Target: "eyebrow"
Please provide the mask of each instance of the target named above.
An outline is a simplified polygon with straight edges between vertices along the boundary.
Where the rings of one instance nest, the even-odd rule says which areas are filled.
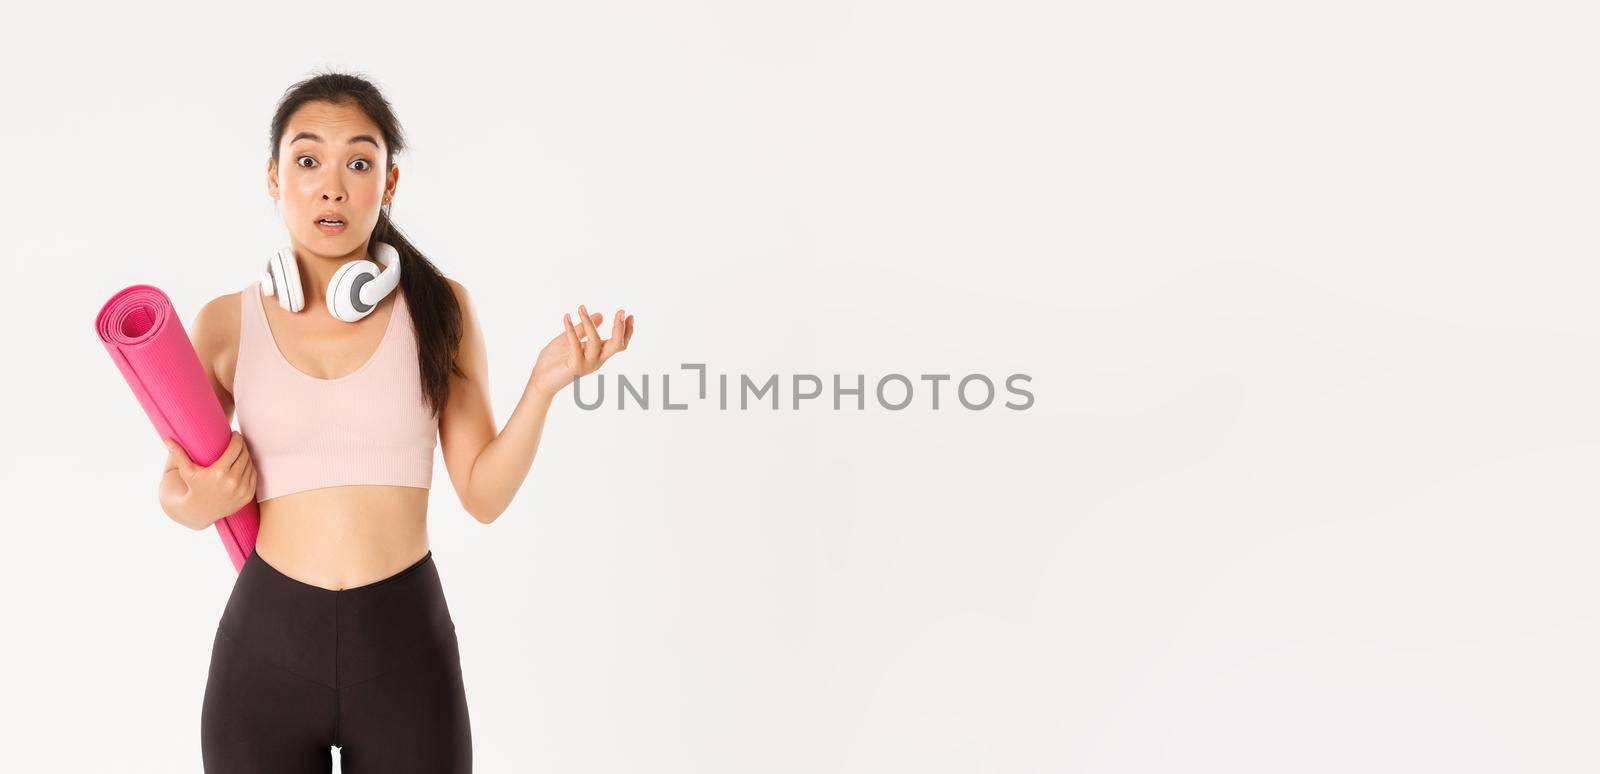
[[[354,136],[348,141],[348,145],[363,141],[370,143],[376,147],[381,148],[377,140],[370,135],[363,134]],[[296,134],[291,140],[291,144],[296,141],[303,139],[309,139],[316,142],[322,142],[322,138],[313,132],[303,131]]]

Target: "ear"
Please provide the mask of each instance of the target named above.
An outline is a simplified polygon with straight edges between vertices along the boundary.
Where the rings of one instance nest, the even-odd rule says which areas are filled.
[[[269,160],[267,167],[267,190],[272,199],[279,199],[279,188],[277,178],[276,158]]]
[[[396,191],[399,177],[399,166],[395,165],[390,168],[386,181],[384,198],[388,200],[392,199]]]

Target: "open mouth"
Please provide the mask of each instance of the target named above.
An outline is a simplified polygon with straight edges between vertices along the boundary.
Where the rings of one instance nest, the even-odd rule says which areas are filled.
[[[316,223],[318,228],[325,233],[334,234],[342,232],[346,227],[346,222],[339,219],[319,219]]]

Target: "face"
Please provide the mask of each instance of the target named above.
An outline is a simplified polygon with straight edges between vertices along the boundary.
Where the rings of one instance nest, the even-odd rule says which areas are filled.
[[[291,115],[279,143],[277,157],[268,164],[268,188],[270,196],[279,200],[284,223],[298,253],[338,259],[362,251],[371,236],[383,203],[394,195],[398,178],[398,166],[385,171],[387,151],[381,131],[357,106],[317,102],[305,103]],[[323,219],[336,219],[343,223],[325,223]]]

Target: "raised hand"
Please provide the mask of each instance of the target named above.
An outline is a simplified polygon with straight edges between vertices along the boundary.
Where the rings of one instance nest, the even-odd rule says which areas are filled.
[[[634,332],[634,315],[626,315],[620,308],[614,319],[610,338],[602,340],[596,326],[603,319],[601,314],[588,312],[585,306],[579,305],[581,325],[575,327],[570,314],[564,314],[565,331],[554,338],[539,353],[530,380],[531,386],[549,396],[553,396],[576,378],[594,372],[610,357],[626,349]]]

